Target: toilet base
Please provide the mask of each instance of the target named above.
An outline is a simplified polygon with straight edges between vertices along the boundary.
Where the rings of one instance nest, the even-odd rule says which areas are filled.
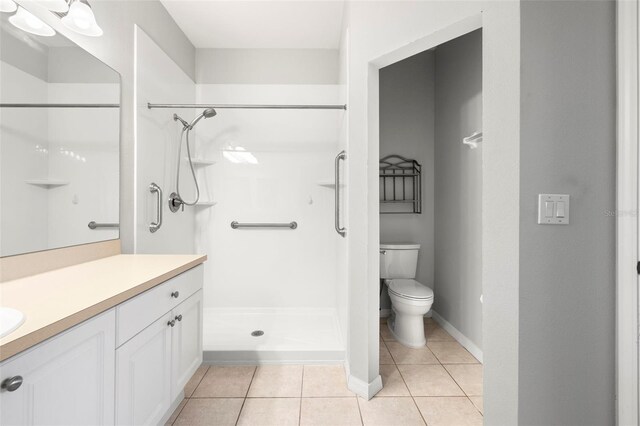
[[[421,348],[426,346],[426,341],[423,318],[423,315],[399,315],[393,310],[391,315],[387,320],[387,324],[388,328],[395,340],[407,347],[416,348]]]

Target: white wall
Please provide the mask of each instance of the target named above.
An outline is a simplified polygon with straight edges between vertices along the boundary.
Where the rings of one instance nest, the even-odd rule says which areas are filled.
[[[242,84],[248,82],[256,84],[337,84],[339,61],[339,51],[334,49],[239,49],[228,48],[224,49],[196,49],[196,79],[198,83],[233,84]]]
[[[486,189],[483,194],[483,210],[486,219],[483,227],[484,337],[484,353],[485,423],[490,424],[516,424],[518,420],[518,344],[519,186],[520,20],[519,1],[495,2],[435,2],[350,2],[347,16],[350,39],[349,82],[349,186],[368,190],[350,191],[349,204],[350,225],[349,250],[349,361],[352,376],[364,383],[373,383],[378,378],[379,236],[378,195],[378,74],[375,68],[392,63],[390,52],[403,47],[407,55],[418,53],[415,49],[440,44],[446,34],[438,31],[465,20],[483,18],[483,72],[485,140],[491,140],[484,151],[483,181]]]
[[[195,249],[195,207],[186,207],[184,211],[173,213],[169,210],[168,197],[176,189],[176,175],[179,138],[182,128],[180,123],[173,120],[174,112],[190,122],[195,116],[195,111],[188,109],[147,109],[147,103],[193,103],[195,99],[195,84],[169,56],[140,28],[136,26],[136,60],[135,64],[136,114],[136,208],[135,253],[193,253]],[[194,198],[194,186],[186,158],[186,146],[183,145],[181,164],[181,196],[191,202]],[[153,182],[160,186],[165,194],[162,201],[163,221],[161,228],[154,233],[149,231],[149,223],[156,221],[157,195],[149,192],[149,185]]]
[[[422,214],[380,214],[380,242],[385,243],[404,243],[409,242],[421,244],[416,279],[421,283],[434,289],[434,159],[435,115],[435,55],[433,51],[427,51],[386,67],[380,70],[380,158],[393,154],[416,160],[422,165]],[[381,293],[381,309],[390,309],[391,305],[386,286]]]
[[[478,30],[439,46],[435,52],[435,284],[435,296],[433,310],[460,332],[478,348],[482,350],[482,306],[480,299],[482,288],[482,163],[483,142],[474,150],[462,144],[462,139],[477,131],[482,131],[482,32]]]
[[[204,198],[218,202],[214,207],[198,209],[197,220],[199,251],[207,252],[212,260],[206,266],[205,307],[312,307],[335,308],[336,298],[333,217],[333,190],[317,183],[333,180],[333,158],[336,154],[339,119],[344,115],[343,111],[283,110],[235,110],[219,109],[218,115],[199,123],[197,156],[217,161],[215,165],[200,169],[200,174]],[[198,103],[283,104],[338,104],[338,87],[333,85],[237,85],[197,84],[197,99]],[[248,222],[298,222],[297,230],[235,230],[230,227],[231,221]],[[224,154],[240,147],[255,158],[255,164],[231,162]]]

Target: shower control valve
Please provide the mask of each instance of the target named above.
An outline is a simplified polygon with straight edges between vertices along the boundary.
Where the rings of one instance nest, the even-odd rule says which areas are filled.
[[[183,212],[185,203],[184,202],[176,192],[172,192],[169,197],[168,203],[169,205],[170,211],[174,213],[181,209]]]

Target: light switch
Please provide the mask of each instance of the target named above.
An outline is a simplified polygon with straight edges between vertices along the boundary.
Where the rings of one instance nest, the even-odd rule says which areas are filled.
[[[564,225],[569,224],[569,212],[570,196],[563,194],[538,194],[538,224],[545,225]]]
[[[545,204],[545,217],[548,218],[552,218],[554,215],[554,202],[550,201],[546,201]]]

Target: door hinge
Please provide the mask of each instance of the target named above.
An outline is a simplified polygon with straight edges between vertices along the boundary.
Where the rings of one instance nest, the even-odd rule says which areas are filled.
[[[637,264],[637,272],[640,276],[640,260]]]

